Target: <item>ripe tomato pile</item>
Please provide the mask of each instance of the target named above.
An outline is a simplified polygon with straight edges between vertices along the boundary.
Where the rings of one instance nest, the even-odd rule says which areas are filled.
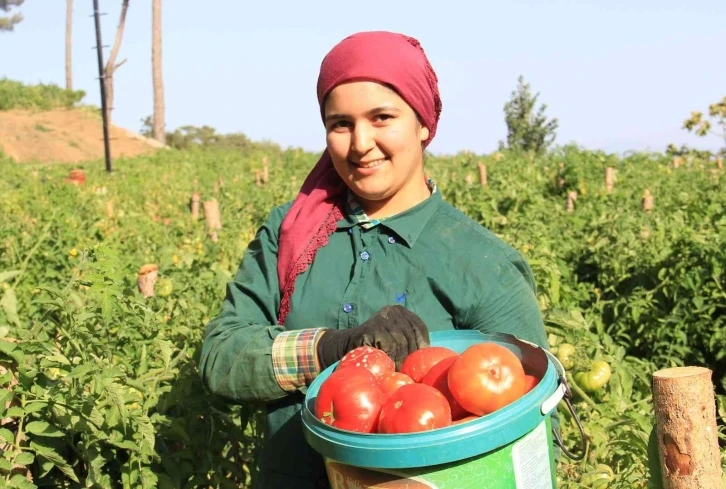
[[[540,381],[535,376],[527,374],[519,358],[507,348],[492,342],[474,344],[460,354],[448,348],[436,346],[422,348],[410,354],[402,364],[400,371],[396,371],[395,363],[384,351],[368,346],[356,348],[343,356],[334,372],[321,384],[315,403],[315,416],[326,424],[345,430],[366,433],[410,433],[436,429],[473,420],[496,411],[518,399],[532,389]]]

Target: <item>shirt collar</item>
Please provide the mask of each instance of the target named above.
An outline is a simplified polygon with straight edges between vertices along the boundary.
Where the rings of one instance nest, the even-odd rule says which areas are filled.
[[[378,219],[370,219],[366,214],[353,193],[349,189],[346,203],[344,220],[339,223],[339,228],[347,228],[359,225],[365,229],[369,229],[381,225],[391,230],[404,240],[408,246],[412,247],[420,234],[435,211],[442,198],[434,181],[430,178],[427,183],[431,192],[431,196],[415,206],[401,213],[390,217]]]

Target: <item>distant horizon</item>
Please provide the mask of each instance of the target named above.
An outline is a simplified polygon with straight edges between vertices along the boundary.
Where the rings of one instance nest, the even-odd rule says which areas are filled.
[[[694,109],[705,113],[726,94],[726,64],[717,62],[721,28],[726,24],[726,2],[711,0],[686,6],[672,0],[638,0],[625,7],[601,0],[581,4],[570,0],[520,1],[494,6],[450,0],[445,11],[437,10],[435,2],[422,0],[413,3],[370,0],[364,9],[346,10],[347,6],[332,10],[322,2],[242,5],[235,3],[203,10],[189,0],[177,0],[163,5],[163,72],[168,133],[185,125],[214,127],[219,134],[242,133],[251,139],[318,153],[324,149],[325,137],[316,106],[315,85],[320,62],[333,45],[351,33],[363,30],[393,30],[419,38],[438,76],[444,106],[438,132],[429,149],[433,155],[452,155],[468,150],[478,154],[491,154],[506,137],[503,107],[516,87],[520,73],[546,106],[546,116],[560,121],[554,146],[568,145],[620,155],[640,151],[663,153],[669,144],[717,152],[725,143],[719,136],[696,137],[681,127]],[[13,31],[0,34],[8,49],[0,51],[0,76],[30,84],[53,83],[65,87],[65,2],[27,2],[17,9],[25,18]],[[119,60],[128,60],[116,73],[113,124],[138,133],[153,109],[151,74],[151,6],[130,3]],[[87,92],[83,103],[100,106],[100,100],[92,4],[76,2],[73,18],[73,87]],[[120,6],[105,3],[101,19],[105,61],[113,43]]]

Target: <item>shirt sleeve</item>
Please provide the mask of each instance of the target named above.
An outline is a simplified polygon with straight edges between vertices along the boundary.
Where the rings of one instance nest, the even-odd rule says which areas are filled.
[[[315,347],[321,330],[315,329],[288,331],[276,322],[280,301],[279,284],[277,276],[277,252],[278,232],[287,206],[280,206],[275,208],[249,244],[239,269],[234,278],[227,286],[226,295],[219,314],[209,322],[206,328],[200,356],[200,374],[204,385],[210,392],[233,402],[269,402],[283,397],[309,383],[319,370],[319,366],[316,362]]]
[[[479,300],[467,314],[466,327],[488,333],[508,333],[535,344],[545,349],[549,349],[542,316],[536,296],[536,286],[532,270],[522,255],[514,249],[507,254],[502,253],[502,259],[487,265],[483,273],[483,288]]]

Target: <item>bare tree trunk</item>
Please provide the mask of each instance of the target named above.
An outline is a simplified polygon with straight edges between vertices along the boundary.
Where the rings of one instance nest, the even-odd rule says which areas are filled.
[[[65,49],[66,50],[65,57],[66,87],[67,90],[72,90],[72,22],[73,0],[67,0],[66,11],[66,26]]]
[[[152,19],[152,64],[153,86],[154,100],[153,133],[153,137],[161,143],[165,143],[165,114],[164,91],[162,73],[162,56],[161,15],[161,0],[153,0]]]
[[[116,65],[116,60],[120,47],[124,30],[127,11],[129,4],[129,0],[123,0],[120,16],[113,47],[104,70],[105,77],[107,106],[107,116],[109,123],[111,120],[111,113],[113,106],[113,78],[115,71],[127,60],[125,59]]]

